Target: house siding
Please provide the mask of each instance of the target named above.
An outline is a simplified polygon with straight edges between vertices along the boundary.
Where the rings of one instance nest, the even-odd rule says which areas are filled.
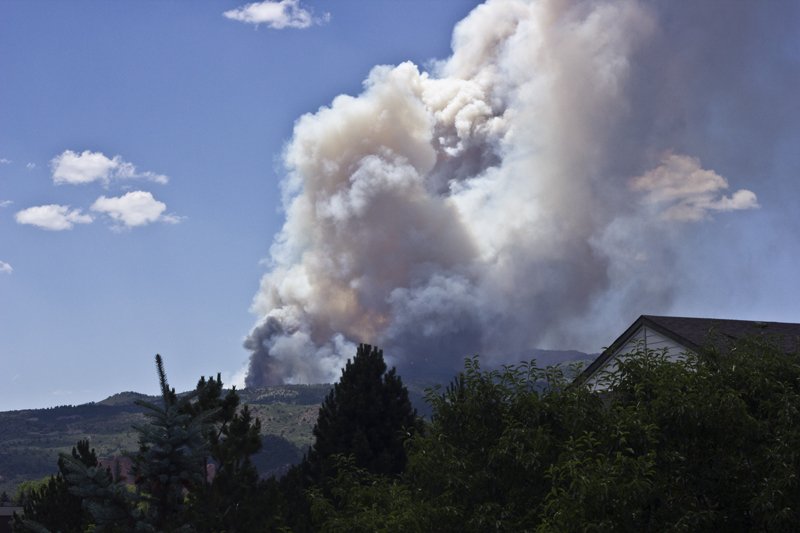
[[[649,350],[660,351],[666,349],[669,360],[674,361],[678,359],[688,351],[688,348],[648,327],[645,326],[640,329],[644,349]],[[629,353],[631,353],[636,350],[636,343],[629,347],[630,343],[624,346],[628,349],[618,351],[615,355],[615,357]]]
[[[623,346],[614,352],[604,365],[598,368],[587,382],[592,390],[600,390],[604,388],[598,381],[598,376],[606,372],[612,372],[616,370],[618,358],[634,353],[640,349],[656,351],[667,350],[667,359],[671,361],[677,361],[686,353],[690,351],[688,348],[665,336],[651,328],[646,326],[642,326],[635,332]]]

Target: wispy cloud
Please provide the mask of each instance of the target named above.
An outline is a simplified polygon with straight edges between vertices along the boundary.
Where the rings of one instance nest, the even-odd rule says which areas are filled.
[[[0,261],[0,274],[10,274],[14,271],[13,270],[12,266],[8,263],[3,261]]]
[[[111,180],[138,179],[143,179],[163,184],[168,182],[168,176],[147,171],[142,172],[138,171],[134,164],[123,160],[118,154],[111,158],[100,152],[92,152],[88,150],[78,153],[70,150],[66,150],[51,160],[52,177],[54,184],[84,184],[99,181],[107,185]]]
[[[0,164],[10,164],[12,161],[6,158],[0,158]]]
[[[180,221],[180,217],[164,213],[167,205],[155,199],[150,192],[142,191],[131,191],[119,197],[108,197],[102,196],[95,201],[91,207],[92,211],[102,213],[110,217],[117,225],[118,229],[142,226],[155,222],[176,223]]]
[[[85,214],[79,209],[72,209],[67,205],[49,204],[27,208],[16,213],[15,220],[20,224],[32,225],[44,229],[54,231],[60,231],[72,229],[75,224],[87,224],[93,221],[91,215]]]
[[[330,14],[326,13],[319,17],[315,17],[312,11],[300,5],[299,0],[282,0],[276,1],[266,0],[259,2],[254,2],[223,13],[226,18],[255,25],[266,24],[269,28],[276,29],[291,28],[302,29],[327,22],[330,18]]]
[[[634,190],[645,192],[644,202],[658,209],[663,219],[682,221],[698,221],[708,218],[711,211],[729,211],[758,208],[757,196],[752,191],[745,189],[738,190],[730,196],[720,196],[721,192],[729,188],[726,179],[713,171],[701,168],[699,160],[689,156],[670,154],[664,158],[658,167],[633,180],[630,184]]]
[[[26,169],[30,170],[34,168],[36,168],[36,164],[32,162],[28,162],[26,165]]]
[[[0,201],[0,208],[4,208],[9,206],[13,204],[13,201],[9,200],[2,200],[4,201]]]

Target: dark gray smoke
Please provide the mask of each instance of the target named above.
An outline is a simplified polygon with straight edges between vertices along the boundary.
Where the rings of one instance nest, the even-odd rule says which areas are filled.
[[[611,0],[583,1],[489,0],[454,28],[452,56],[427,74],[411,63],[373,68],[360,96],[338,96],[328,107],[299,118],[283,158],[288,172],[283,185],[286,220],[271,249],[271,266],[252,305],[260,320],[245,343],[252,353],[246,385],[333,381],[357,342],[380,344],[403,373],[452,373],[466,356],[477,353],[495,362],[541,347],[599,349],[597,333],[604,324],[635,315],[645,301],[648,313],[667,308],[676,291],[675,252],[682,233],[722,212],[758,208],[757,196],[749,190],[730,191],[727,180],[703,158],[717,153],[713,147],[749,94],[760,94],[757,81],[742,76],[746,65],[758,64],[770,50],[764,39],[772,15],[755,3]],[[764,102],[752,99],[752,116]]]

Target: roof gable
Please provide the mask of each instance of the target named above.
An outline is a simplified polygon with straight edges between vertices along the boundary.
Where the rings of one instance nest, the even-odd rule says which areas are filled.
[[[640,329],[646,326],[692,351],[696,351],[710,343],[723,351],[738,340],[747,337],[762,337],[776,343],[787,353],[800,351],[800,323],[787,323],[688,317],[675,317],[651,315],[642,315],[630,326],[583,371],[576,381],[582,382],[588,379],[606,364],[608,360],[616,355]]]

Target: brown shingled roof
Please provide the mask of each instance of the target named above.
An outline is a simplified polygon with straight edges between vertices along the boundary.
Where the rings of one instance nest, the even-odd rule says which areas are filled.
[[[720,340],[733,342],[746,337],[761,337],[777,343],[787,353],[796,351],[800,345],[800,324],[790,323],[703,318],[676,317],[643,315],[639,319],[644,319],[644,323],[658,331],[669,335],[689,348],[696,350],[709,343],[717,344]],[[721,349],[725,346],[716,346]]]

